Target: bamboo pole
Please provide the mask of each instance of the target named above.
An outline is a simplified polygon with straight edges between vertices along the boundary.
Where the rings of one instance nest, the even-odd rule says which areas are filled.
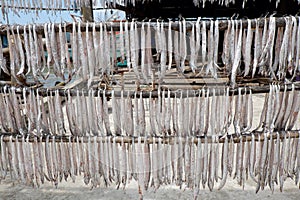
[[[93,5],[92,0],[88,1],[87,0],[86,4],[85,4],[81,7],[81,11],[83,18],[83,22],[92,22],[94,21],[93,12]]]
[[[106,27],[107,29],[108,30],[119,31],[120,27],[120,23],[118,22],[97,22],[95,25],[96,31],[100,31],[100,24],[102,24],[102,27]],[[276,17],[276,26],[279,27],[283,27],[285,26],[285,22],[288,17]],[[220,31],[225,30],[228,28],[228,21],[230,20],[219,20],[219,29]],[[36,31],[39,35],[44,33],[44,25],[42,24],[36,24]],[[268,25],[268,23],[270,19],[268,18],[259,18],[257,20],[259,27],[263,27],[266,19]],[[192,28],[192,24],[196,24],[196,21],[187,21],[186,23],[186,27],[187,31],[191,30]],[[6,34],[6,30],[9,25],[4,25],[4,24],[0,26],[0,34]],[[238,24],[239,27],[241,23],[243,28],[247,28],[248,24],[248,20],[237,20],[240,21]],[[172,23],[172,30],[179,30],[179,21],[177,21]],[[72,28],[73,24],[71,23],[66,23],[66,28],[67,32],[72,32]],[[255,29],[256,23],[256,22],[253,18],[251,21],[251,27]],[[19,32],[22,33],[24,32],[24,26],[20,24],[19,28]],[[82,31],[86,30],[86,23],[81,23],[81,27]],[[157,22],[150,22],[150,26],[153,28],[157,26]],[[59,24],[57,23],[53,26],[55,27],[55,31],[59,32]],[[169,23],[167,22],[162,22],[164,23],[163,27],[167,29],[169,27]],[[143,22],[134,22],[136,23],[138,28],[141,28]],[[16,32],[17,31],[17,27],[15,24],[13,28],[12,26],[12,31]],[[209,29],[211,24],[207,23],[206,24],[207,29]],[[89,30],[92,31],[92,24],[89,24]],[[212,21],[210,20],[203,20],[206,21]]]
[[[8,93],[12,88],[18,94],[22,94],[24,88],[25,88],[27,95],[31,91],[37,93],[41,96],[53,96],[56,90],[60,96],[67,96],[69,92],[70,96],[77,96],[77,89],[56,89],[38,88],[20,87],[15,87],[6,85],[2,85],[0,88],[0,93],[4,92]],[[155,90],[156,91],[145,91],[139,92],[133,91],[123,91],[123,97],[129,95],[130,98],[138,97],[139,98],[141,94],[143,98],[148,98],[151,96],[153,98],[161,97],[163,92]],[[190,97],[196,97],[202,94],[201,89],[197,90],[190,89],[186,90],[180,90],[170,91],[170,97],[172,98],[181,96],[182,93],[183,98]],[[251,89],[252,94],[256,94],[269,93],[270,89],[270,85],[258,85],[256,86],[242,86],[242,87],[246,89],[242,92],[249,94]],[[206,92],[206,96],[213,96],[213,88],[217,89],[216,95],[225,95],[227,91],[225,90],[230,86],[219,85],[221,86],[210,86],[204,85],[203,88]],[[94,97],[101,96],[111,97],[112,93],[112,90],[93,89],[92,92]],[[295,83],[280,85],[280,91],[284,91],[286,86],[286,91],[291,91],[294,84],[294,89],[299,92],[300,88],[300,82],[295,82]],[[238,95],[238,91],[241,86],[235,88],[229,88],[229,94],[230,96],[234,95]],[[80,95],[88,96],[90,90],[79,90]],[[114,93],[115,97],[121,97],[122,91],[115,90]],[[168,97],[168,93],[166,92],[164,97]],[[209,91],[206,89],[210,89]]]
[[[18,134],[4,133],[0,133],[0,140],[2,137],[2,141],[7,142],[11,141],[14,142],[17,140],[20,142],[22,141],[22,137],[25,137],[25,141],[27,141],[31,143],[34,142],[34,138],[36,138],[40,141],[45,142],[48,136],[48,141],[51,142],[55,139],[55,142],[61,142],[68,143],[66,142],[77,143],[87,143],[89,138],[90,137],[90,142],[93,143],[95,138],[98,143],[111,142],[115,139],[115,143],[137,143],[139,138],[140,137],[142,143],[152,144],[160,142],[164,144],[168,144],[172,145],[176,143],[180,140],[184,143],[188,142],[193,143],[197,145],[199,140],[201,143],[205,143],[205,138],[207,138],[208,143],[224,143],[226,138],[231,139],[232,137],[234,143],[239,143],[242,139],[242,142],[251,141],[253,136],[254,136],[255,141],[264,141],[265,137],[264,132],[260,131],[253,131],[242,135],[230,134],[223,136],[189,136],[185,137],[175,136],[152,136],[148,137],[144,136],[135,137],[133,136],[74,136],[48,135],[44,135],[40,137],[36,136],[23,136]],[[266,134],[268,140],[272,139],[273,140],[277,139],[277,135],[279,134],[281,140],[285,138],[299,138],[300,130],[292,130],[288,131],[277,131],[270,133]]]

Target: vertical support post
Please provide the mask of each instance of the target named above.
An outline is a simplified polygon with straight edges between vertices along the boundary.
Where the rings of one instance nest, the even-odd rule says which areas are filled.
[[[81,7],[81,11],[83,16],[83,22],[92,22],[94,21],[93,12],[93,5],[92,0],[91,0]]]

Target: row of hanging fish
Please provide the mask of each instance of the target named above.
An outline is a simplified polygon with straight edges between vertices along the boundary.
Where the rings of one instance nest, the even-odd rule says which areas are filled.
[[[295,90],[294,85],[292,85],[291,91],[287,91],[287,87],[285,84],[283,92],[277,85],[270,85],[270,89],[269,93],[265,95],[265,99],[263,108],[261,114],[260,122],[258,130],[263,130],[264,132],[283,131],[292,130],[297,122],[298,118],[298,113],[300,108],[299,105],[299,101],[300,95],[299,91]]]
[[[2,71],[14,77],[19,84],[24,84],[19,80],[23,80],[25,75],[32,75],[36,82],[47,78],[51,72],[63,80],[70,80],[76,75],[85,79],[90,87],[94,76],[111,75],[118,70],[117,65],[118,60],[122,62],[126,61],[128,69],[134,72],[136,79],[141,83],[149,84],[153,82],[162,83],[168,71],[176,64],[177,74],[182,74],[188,65],[196,75],[210,75],[216,79],[219,73],[224,72],[230,79],[232,87],[236,85],[236,76],[248,77],[261,76],[275,80],[284,81],[286,77],[294,78],[299,74],[300,48],[300,31],[299,27],[300,17],[284,17],[285,26],[276,26],[276,17],[261,19],[247,20],[247,27],[243,27],[242,20],[226,20],[227,26],[226,31],[219,31],[219,20],[209,21],[199,19],[195,22],[188,22],[184,20],[177,22],[160,22],[154,23],[150,22],[121,22],[116,24],[96,23],[87,23],[82,25],[74,22],[68,29],[66,24],[44,24],[43,27],[36,25],[14,26],[7,26],[7,34],[9,41],[10,66],[7,65],[1,48],[0,53],[0,64]],[[179,30],[175,32],[173,23],[178,25]],[[119,27],[119,33],[113,30],[114,25]],[[219,55],[219,50],[222,45],[222,56]],[[18,29],[26,30],[21,35]],[[263,28],[258,24],[264,20]],[[66,35],[70,33],[70,41]],[[156,68],[157,73],[153,74]],[[224,33],[224,37],[219,36]]]
[[[225,186],[227,177],[231,177],[236,180],[238,184],[244,188],[247,180],[250,179],[256,183],[256,192],[270,186],[272,193],[277,185],[283,190],[284,182],[289,178],[299,186],[300,158],[300,139],[291,136],[289,132],[277,132],[277,134],[263,135],[263,140],[259,134],[257,141],[255,135],[251,133],[251,140],[243,141],[242,137],[235,144],[232,137],[225,137],[224,143],[219,143],[217,139],[213,143],[208,143],[208,138],[204,137],[202,143],[200,138],[182,137],[175,137],[173,144],[164,143],[161,138],[153,138],[155,142],[150,144],[141,142],[142,136],[138,137],[137,143],[133,142],[116,141],[115,137],[103,137],[101,142],[97,142],[97,137],[93,136],[87,137],[84,143],[82,137],[65,141],[57,141],[54,136],[47,136],[45,142],[40,142],[41,138],[35,137],[33,142],[29,142],[27,136],[18,136],[13,143],[13,136],[10,136],[8,141],[4,141],[4,135],[0,137],[1,152],[0,157],[0,180],[4,180],[9,174],[11,180],[25,184],[38,187],[46,181],[50,181],[57,187],[60,181],[70,178],[74,183],[78,175],[84,176],[84,183],[92,187],[116,185],[117,189],[124,188],[132,181],[137,181],[139,192],[142,198],[145,191],[151,188],[157,189],[162,185],[175,184],[181,188],[192,188],[196,199],[201,190],[206,188],[219,190]],[[197,145],[193,141],[197,139]]]
[[[171,91],[160,91],[157,97],[152,97],[152,92],[149,93],[149,98],[143,98],[143,92],[135,92],[133,98],[130,93],[121,91],[121,96],[116,96],[113,90],[110,98],[106,97],[106,91],[95,91],[91,89],[85,97],[82,90],[75,90],[72,96],[70,90],[65,91],[65,96],[60,96],[59,90],[52,91],[46,96],[41,96],[37,90],[23,88],[17,93],[15,88],[5,89],[0,95],[0,108],[4,111],[0,113],[0,130],[4,133],[18,133],[24,135],[35,135],[39,136],[49,134],[53,135],[94,136],[106,136],[110,135],[119,136],[202,136],[221,136],[233,133],[243,135],[255,130],[266,132],[286,130],[292,130],[298,120],[299,104],[299,91],[295,91],[294,85],[292,91],[280,91],[279,85],[270,86],[270,91],[266,96],[259,126],[253,126],[253,121],[260,121],[253,119],[254,108],[251,89],[239,88],[237,95],[233,96],[229,94],[229,87],[223,88],[211,88],[194,91],[194,94],[189,95],[183,91],[175,91],[175,97],[171,97]]]

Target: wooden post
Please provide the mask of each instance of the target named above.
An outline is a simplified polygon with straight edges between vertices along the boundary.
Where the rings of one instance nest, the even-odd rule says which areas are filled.
[[[89,3],[85,4],[87,5],[82,6],[81,10],[83,18],[83,22],[92,22],[94,21],[93,16],[93,7],[92,0],[90,0]]]

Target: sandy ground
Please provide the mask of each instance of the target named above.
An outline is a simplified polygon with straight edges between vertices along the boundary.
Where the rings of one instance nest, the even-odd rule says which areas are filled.
[[[104,199],[108,200],[119,199],[139,199],[136,182],[132,182],[127,186],[125,190],[121,189],[117,190],[112,186],[108,188],[102,187],[96,188],[91,190],[89,186],[84,185],[81,177],[77,177],[76,183],[72,183],[70,180],[67,182],[61,182],[56,188],[48,182],[39,188],[34,188],[11,183],[7,182],[3,182],[0,187],[0,199],[57,199],[55,200],[70,199],[74,200],[81,199]],[[296,187],[292,181],[286,180],[283,193],[279,191],[279,187],[276,187],[275,191],[273,194],[269,188],[265,188],[265,191],[259,191],[256,195],[255,190],[255,186],[253,182],[249,180],[246,184],[244,190],[238,185],[236,181],[229,177],[224,188],[220,191],[216,189],[211,192],[207,188],[200,191],[199,199],[253,199],[277,199],[294,200],[299,199],[300,194],[300,190]],[[161,186],[156,192],[151,188],[145,193],[144,198],[145,200],[156,199],[193,199],[193,191],[189,189],[181,189],[177,186],[171,185],[166,186]]]
[[[137,189],[137,184],[134,180],[126,186],[125,190],[121,189],[117,190],[113,185],[107,188],[102,185],[102,187],[95,188],[91,190],[90,186],[84,184],[82,177],[77,177],[75,184],[69,178],[68,182],[63,181],[59,183],[58,188],[48,182],[38,188],[34,188],[18,184],[19,183],[12,183],[8,178],[0,183],[0,199],[71,199],[73,200],[80,199],[138,199],[139,197]],[[256,185],[251,179],[247,181],[244,189],[236,183],[238,182],[231,177],[228,177],[225,187],[220,191],[216,189],[219,183],[216,183],[215,189],[211,192],[207,188],[205,189],[201,188],[199,199],[260,199],[258,200],[267,199],[300,199],[300,191],[296,185],[289,178],[285,183],[283,192],[279,192],[279,186],[275,185],[275,192],[272,194],[271,190],[267,187],[264,191],[259,191],[256,195],[255,191]],[[152,188],[145,192],[144,199],[193,199],[194,190],[181,188],[174,185],[163,185],[156,191]],[[253,97],[254,105],[254,125],[258,123],[263,102],[264,102],[264,95],[256,95]]]

